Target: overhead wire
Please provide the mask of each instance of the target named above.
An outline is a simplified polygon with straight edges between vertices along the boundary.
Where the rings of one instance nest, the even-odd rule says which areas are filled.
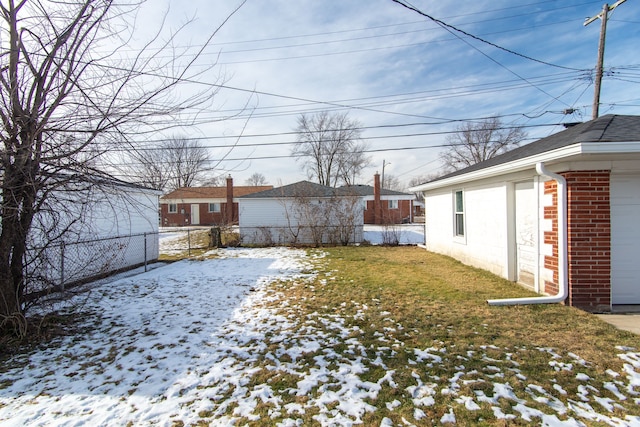
[[[558,68],[575,71],[582,71],[579,69],[560,65],[537,59],[520,53],[504,47],[463,30],[434,17],[422,11],[410,4],[400,0],[390,0],[429,19],[442,27],[455,32],[461,33],[471,38],[494,47],[498,49],[534,62],[553,67]]]
[[[277,94],[272,92],[251,90],[225,85],[213,85],[209,85],[224,89],[264,95],[303,102],[309,105],[316,105],[316,110],[324,106],[328,106],[339,109],[358,109],[366,111],[404,116],[409,117],[443,119],[443,118],[434,117],[416,114],[411,114],[395,111],[382,110],[372,107],[395,105],[399,105],[403,103],[418,102],[433,99],[441,99],[445,97],[455,97],[468,95],[468,93],[459,93],[443,94],[429,98],[424,98],[404,99],[400,101],[391,101],[386,103],[381,100],[375,103],[371,103],[358,105],[352,105],[349,101],[329,102],[325,102],[316,100]],[[300,110],[268,114],[254,113],[252,117],[256,118],[298,114],[304,111]],[[214,120],[243,119],[246,118],[241,116],[235,117],[228,117],[222,116],[210,119]],[[182,78],[180,81],[201,84],[207,84],[204,82],[191,80]],[[575,71],[584,72],[584,70],[574,69],[564,67],[571,71]],[[505,90],[506,87],[496,88],[492,90]],[[519,79],[526,82],[527,80],[516,74]],[[256,107],[256,111],[261,111],[264,107]],[[396,97],[400,95],[388,95],[391,97]],[[279,106],[267,108],[284,108]],[[496,10],[511,9],[509,8],[502,8]],[[550,79],[546,81],[550,85]],[[478,94],[487,92],[475,92]],[[201,113],[198,117],[204,117]],[[572,77],[574,79],[583,77]],[[531,78],[528,83],[531,84]],[[493,89],[487,89],[488,92]]]
[[[179,137],[179,139],[187,141],[197,141],[221,139],[226,139],[239,140],[243,138],[268,138],[299,135],[298,131],[289,131],[285,132],[276,132],[260,134],[239,134],[220,136],[221,135],[190,137]],[[457,130],[438,130],[440,131],[404,133],[406,134],[362,136],[361,139],[366,140],[371,140],[389,138],[411,137],[441,135],[456,134]],[[440,123],[417,123],[393,124],[370,126],[359,126],[347,129],[335,129],[336,131],[349,130],[360,131],[378,129],[392,129],[405,127],[428,126],[452,123],[450,122],[444,122]],[[282,142],[281,140],[274,142],[248,143],[239,143],[216,145],[210,145],[202,146],[206,148],[250,147],[289,145],[297,143],[297,141]],[[494,130],[505,130],[521,128],[534,128],[547,127],[561,125],[561,123],[536,123],[538,124],[520,125],[510,125],[501,126]],[[508,114],[510,115],[467,118],[459,121],[464,122],[478,122],[493,118],[502,118],[521,114]],[[161,138],[140,140],[135,143],[140,145],[165,142],[173,138]],[[142,150],[154,150],[158,148],[156,145],[154,146],[138,149]],[[126,151],[127,147],[120,149],[114,149],[111,151]],[[320,133],[324,132],[323,130],[313,131],[311,129],[310,133]]]

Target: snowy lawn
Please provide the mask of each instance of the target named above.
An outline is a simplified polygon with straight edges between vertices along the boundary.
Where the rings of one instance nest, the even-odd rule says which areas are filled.
[[[482,300],[488,296],[515,296],[527,293],[493,276],[416,248],[366,247],[307,251],[282,248],[260,249],[228,249],[212,251],[212,259],[180,261],[142,274],[92,286],[88,292],[77,296],[67,310],[74,310],[83,332],[58,339],[3,363],[0,385],[0,425],[136,425],[274,425],[285,426],[310,425],[493,425],[640,425],[640,345],[637,335],[618,331],[591,315],[565,307],[487,307]]]
[[[210,227],[162,227],[159,233],[159,239],[161,260],[175,260],[204,254],[208,249]],[[389,244],[394,245],[411,245],[424,244],[424,224],[404,224],[376,225],[366,224],[363,228],[364,243],[375,245]],[[234,247],[233,240],[239,238],[239,229],[236,225],[231,227],[223,227],[222,242]]]
[[[392,244],[396,243],[403,245],[425,244],[425,239],[424,234],[425,228],[425,224],[408,224],[386,225],[375,225],[365,224],[363,236],[365,240],[374,245],[387,244]]]

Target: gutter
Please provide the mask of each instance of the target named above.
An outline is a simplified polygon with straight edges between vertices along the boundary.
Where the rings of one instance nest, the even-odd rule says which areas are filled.
[[[562,176],[549,171],[542,162],[536,163],[536,170],[538,175],[555,180],[557,183],[558,225],[559,234],[558,239],[558,267],[559,291],[557,295],[525,298],[517,298],[488,300],[488,305],[524,305],[535,304],[558,303],[562,302],[568,297],[568,285],[567,262],[568,257],[567,244],[568,240],[567,217],[567,192],[566,179]]]

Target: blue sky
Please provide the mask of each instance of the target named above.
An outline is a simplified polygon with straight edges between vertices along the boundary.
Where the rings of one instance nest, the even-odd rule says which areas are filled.
[[[289,156],[298,114],[324,110],[346,112],[364,126],[362,135],[369,145],[372,166],[364,171],[361,183],[370,184],[374,173],[387,164],[385,172],[405,182],[415,176],[435,173],[439,168],[440,146],[460,121],[500,115],[504,124],[525,126],[531,141],[562,130],[560,123],[590,120],[593,95],[593,75],[597,54],[600,20],[583,27],[584,19],[600,12],[604,2],[575,0],[551,1],[513,0],[434,1],[414,0],[412,6],[435,18],[521,55],[512,54],[453,30],[448,31],[432,21],[390,0],[248,0],[218,33],[200,61],[215,68],[197,78],[205,84],[224,83],[211,108],[198,116],[198,125],[171,131],[200,139],[217,161],[214,165],[219,175],[231,174],[238,186],[255,171],[264,174],[271,185],[279,185],[307,179],[298,162]],[[609,15],[600,114],[640,114],[640,7],[636,0],[628,0]],[[199,0],[186,3],[167,1],[171,27],[194,17],[183,42],[197,44],[240,2],[227,0]],[[144,20],[155,24],[162,9],[156,1]],[[233,150],[221,146],[238,144]]]

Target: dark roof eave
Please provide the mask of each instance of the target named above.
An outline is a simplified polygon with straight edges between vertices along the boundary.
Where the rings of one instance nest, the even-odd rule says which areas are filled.
[[[545,156],[545,154],[564,151],[572,152],[571,147],[581,147],[582,145],[613,144],[621,142],[640,141],[640,116],[606,115],[591,121],[579,124],[560,132],[510,151],[495,157],[468,167],[437,178],[424,184],[411,188],[410,191],[419,191],[423,188],[437,188],[442,186],[451,185],[446,183],[450,182],[474,180],[476,176],[490,175],[489,171],[496,170],[509,169],[507,165],[535,165],[539,159],[553,155]],[[467,175],[468,179],[455,179]],[[518,168],[514,166],[510,171],[515,172]]]

